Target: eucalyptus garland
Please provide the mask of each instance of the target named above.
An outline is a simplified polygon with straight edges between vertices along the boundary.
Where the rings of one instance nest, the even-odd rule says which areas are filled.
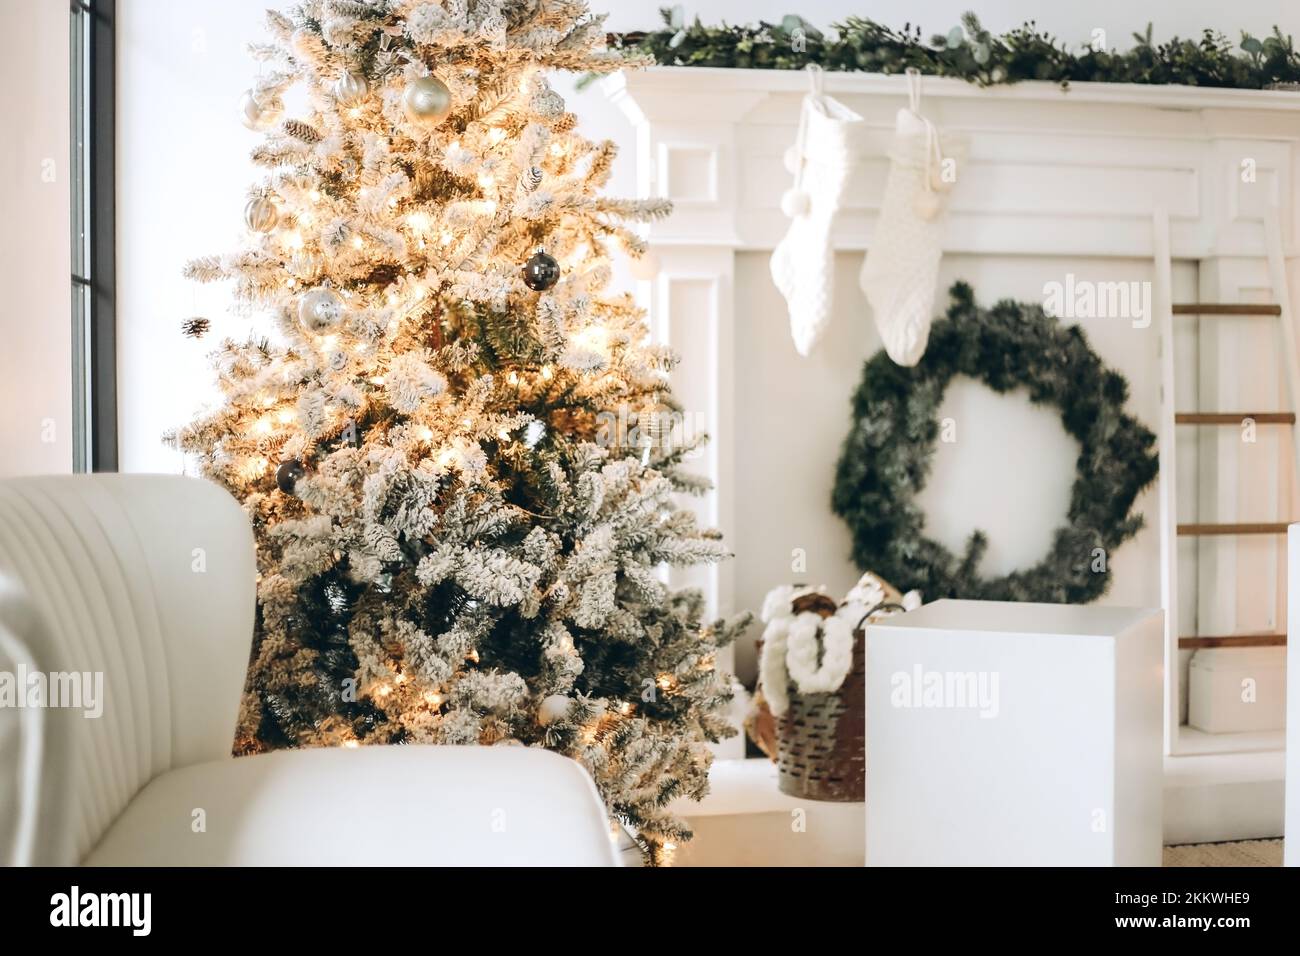
[[[1087,46],[1075,52],[1031,21],[1002,35],[988,32],[971,12],[949,31],[924,41],[921,28],[910,24],[896,30],[865,17],[852,17],[833,25],[831,38],[797,15],[785,16],[780,24],[761,22],[756,26],[686,24],[679,8],[661,10],[665,26],[657,31],[610,35],[614,45],[640,57],[649,56],[662,66],[798,69],[815,62],[828,70],[896,74],[913,67],[926,74],[957,77],[985,86],[1029,80],[1053,81],[1067,87],[1073,81],[1225,87],[1252,89],[1293,88],[1300,83],[1300,59],[1290,38],[1275,27],[1272,35],[1260,39],[1242,31],[1239,43],[1207,28],[1198,40],[1175,38],[1156,44],[1150,24],[1144,34],[1133,33],[1135,45],[1127,51]]]
[[[854,561],[906,590],[917,588],[926,601],[947,597],[1065,603],[1086,603],[1105,593],[1110,581],[1110,554],[1142,527],[1142,516],[1130,514],[1135,498],[1157,475],[1154,434],[1123,410],[1129,390],[1125,377],[1103,365],[1078,325],[1066,327],[1044,313],[1040,306],[1003,300],[987,310],[976,305],[970,286],[960,282],[951,287],[951,309],[932,328],[927,351],[915,368],[898,367],[882,350],[865,363],[863,379],[852,400],[853,425],[838,462],[831,505],[852,531]],[[988,545],[984,533],[976,530],[959,556],[924,534],[925,515],[914,498],[926,481],[941,428],[936,412],[954,375],[970,375],[1001,394],[1024,387],[1033,403],[1058,407],[1065,430],[1081,446],[1066,525],[1056,530],[1049,554],[1036,566],[996,578],[982,578],[977,570]]]

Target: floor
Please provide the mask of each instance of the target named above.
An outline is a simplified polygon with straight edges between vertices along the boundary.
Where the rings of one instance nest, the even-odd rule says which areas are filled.
[[[1281,867],[1283,857],[1283,839],[1236,842],[1166,846],[1164,850],[1163,866],[1168,867]]]

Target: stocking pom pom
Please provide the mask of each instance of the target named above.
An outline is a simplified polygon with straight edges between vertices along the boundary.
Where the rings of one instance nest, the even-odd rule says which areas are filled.
[[[802,156],[801,151],[798,146],[792,145],[785,150],[783,156],[783,161],[784,167],[789,174],[796,175],[798,172],[802,163]]]
[[[803,190],[791,188],[784,193],[781,200],[781,209],[786,216],[792,219],[806,214],[810,208],[811,202],[809,194]]]
[[[926,190],[917,194],[914,201],[915,210],[918,216],[927,221],[933,221],[939,214],[942,207],[942,200],[940,194],[934,191]]]

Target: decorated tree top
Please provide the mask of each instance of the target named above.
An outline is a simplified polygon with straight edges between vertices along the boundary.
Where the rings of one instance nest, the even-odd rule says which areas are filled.
[[[267,172],[249,191],[244,249],[191,262],[187,274],[201,281],[231,280],[233,299],[267,334],[222,343],[215,356],[224,402],[173,438],[246,505],[259,540],[259,625],[236,751],[311,744],[460,743],[545,746],[583,761],[612,810],[655,861],[689,833],[664,809],[671,798],[704,793],[712,741],[728,734],[729,678],[715,672],[715,655],[739,625],[700,624],[701,596],[666,588],[661,566],[722,559],[724,545],[673,498],[701,485],[680,467],[691,446],[674,439],[669,352],[649,341],[642,314],[628,296],[609,294],[610,256],[618,247],[638,257],[646,247],[630,224],[668,213],[665,201],[633,202],[602,197],[615,148],[585,141],[545,73],[553,69],[609,72],[627,62],[604,51],[603,21],[574,0],[312,0],[268,17],[272,41],[251,47],[263,70],[241,104],[244,123],[265,133],[252,158]],[[297,84],[307,95],[302,113],[286,114],[285,93]]]

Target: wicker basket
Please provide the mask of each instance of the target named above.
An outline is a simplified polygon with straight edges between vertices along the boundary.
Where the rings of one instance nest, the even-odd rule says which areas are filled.
[[[778,789],[787,794],[823,801],[860,802],[865,799],[865,647],[864,628],[860,626],[854,631],[853,664],[838,691],[825,693],[801,693],[793,683],[789,686],[789,708],[779,723],[778,746]],[[837,604],[824,594],[807,594],[795,600],[791,608],[796,614],[811,610],[825,618],[835,614]]]

